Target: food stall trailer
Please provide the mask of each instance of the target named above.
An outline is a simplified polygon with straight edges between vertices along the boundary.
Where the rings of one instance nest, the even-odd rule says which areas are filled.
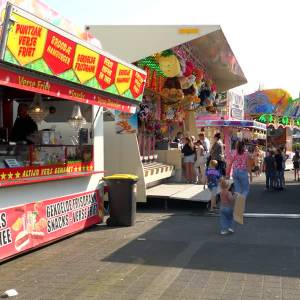
[[[199,98],[192,93],[188,94],[187,88],[194,76],[198,92],[203,82],[213,93],[226,91],[247,82],[239,64],[236,59],[220,26],[206,25],[192,26],[117,26],[93,25],[89,24],[89,31],[95,36],[101,38],[101,42],[105,48],[128,61],[136,64],[147,71],[147,79],[143,102],[138,112],[139,122],[138,135],[112,135],[114,122],[104,123],[104,138],[109,140],[105,145],[105,166],[112,171],[117,168],[127,173],[136,173],[140,178],[137,187],[137,200],[144,203],[147,197],[178,197],[187,199],[186,193],[178,194],[179,190],[186,190],[192,186],[182,184],[182,154],[180,150],[170,143],[180,130],[185,134],[197,136],[196,113],[199,103],[195,104],[194,101],[200,102]],[[179,183],[165,189],[165,185],[158,185],[166,181],[170,183]],[[128,151],[132,153],[130,160],[123,159]],[[121,146],[111,151],[112,142]],[[195,191],[201,191],[200,186],[195,186]],[[135,47],[136,41],[140,41],[139,47]],[[121,45],[117,41],[121,40],[126,41]],[[128,149],[123,153],[123,144]],[[196,196],[189,199],[198,200]]]
[[[0,75],[1,96],[0,101],[0,224],[0,262],[11,257],[32,249],[42,246],[84,229],[103,220],[103,194],[102,179],[104,171],[103,108],[113,109],[127,113],[134,113],[142,97],[146,75],[144,71],[117,58],[18,7],[8,3],[6,8],[1,40]],[[20,105],[29,109],[27,119],[36,123],[38,130],[23,140],[13,140],[12,135],[14,118],[21,119]]]

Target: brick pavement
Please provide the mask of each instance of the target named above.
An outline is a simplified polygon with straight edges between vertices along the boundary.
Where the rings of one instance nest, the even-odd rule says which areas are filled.
[[[176,210],[167,212],[144,209],[138,214],[136,226],[127,228],[108,228],[104,225],[96,226],[85,232],[7,262],[0,266],[0,291],[15,287],[20,294],[16,299],[125,299],[162,299],[221,299],[235,300],[278,299],[285,300],[300,299],[300,219],[271,219],[247,218],[244,226],[237,226],[235,234],[230,236],[218,236],[218,218],[202,216],[200,211]],[[262,194],[262,185],[252,189],[252,194],[249,198],[249,205],[261,199],[271,202],[274,197],[272,194]],[[298,198],[296,191],[300,191],[300,186],[294,186],[291,197]],[[276,201],[277,205],[290,206],[282,196],[282,202]]]

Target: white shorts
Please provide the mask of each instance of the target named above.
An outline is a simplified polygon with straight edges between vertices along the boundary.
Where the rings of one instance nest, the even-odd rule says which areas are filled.
[[[184,163],[195,163],[195,154],[191,154],[193,155],[185,156],[184,157],[184,161],[183,159]]]
[[[215,197],[217,195],[218,191],[218,187],[214,187],[210,189],[209,187],[210,194],[211,192],[211,197]]]

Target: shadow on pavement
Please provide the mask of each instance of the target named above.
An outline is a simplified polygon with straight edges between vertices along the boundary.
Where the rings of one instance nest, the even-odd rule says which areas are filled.
[[[103,261],[126,263],[137,263],[145,265],[162,266],[189,269],[196,269],[279,276],[300,277],[300,219],[277,219],[247,218],[243,226],[237,224],[235,234],[228,236],[219,236],[219,217],[206,217],[190,213],[186,211],[174,211],[158,225],[138,238],[106,257]],[[253,183],[247,206],[247,212],[268,213],[300,213],[300,185],[289,185],[286,191],[278,192],[263,192],[262,183]]]

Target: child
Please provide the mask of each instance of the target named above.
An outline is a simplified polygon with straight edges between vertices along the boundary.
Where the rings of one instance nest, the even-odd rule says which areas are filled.
[[[273,151],[269,151],[267,155],[264,159],[263,170],[265,172],[266,180],[266,190],[274,189],[275,188],[274,183],[275,185],[276,169],[276,164]]]
[[[214,213],[214,211],[217,207],[216,206],[216,195],[217,195],[219,179],[220,179],[221,175],[219,171],[218,169],[217,171],[218,162],[215,160],[211,160],[209,164],[209,166],[206,172],[206,180],[209,191],[210,189],[211,194],[211,198],[210,213]]]
[[[195,169],[196,171],[196,182],[199,184],[204,184],[205,180],[205,176],[206,162],[207,158],[206,157],[204,148],[201,144],[197,142],[196,155]]]
[[[220,220],[221,230],[220,235],[225,235],[229,233],[234,233],[233,226],[233,217],[234,199],[233,194],[230,190],[230,184],[228,180],[222,179],[221,178],[220,185],[221,190],[220,195],[220,199],[221,203],[220,210]]]
[[[299,182],[299,173],[300,161],[300,157],[299,152],[300,151],[296,150],[292,160],[293,160],[294,171],[295,181],[298,180]]]

